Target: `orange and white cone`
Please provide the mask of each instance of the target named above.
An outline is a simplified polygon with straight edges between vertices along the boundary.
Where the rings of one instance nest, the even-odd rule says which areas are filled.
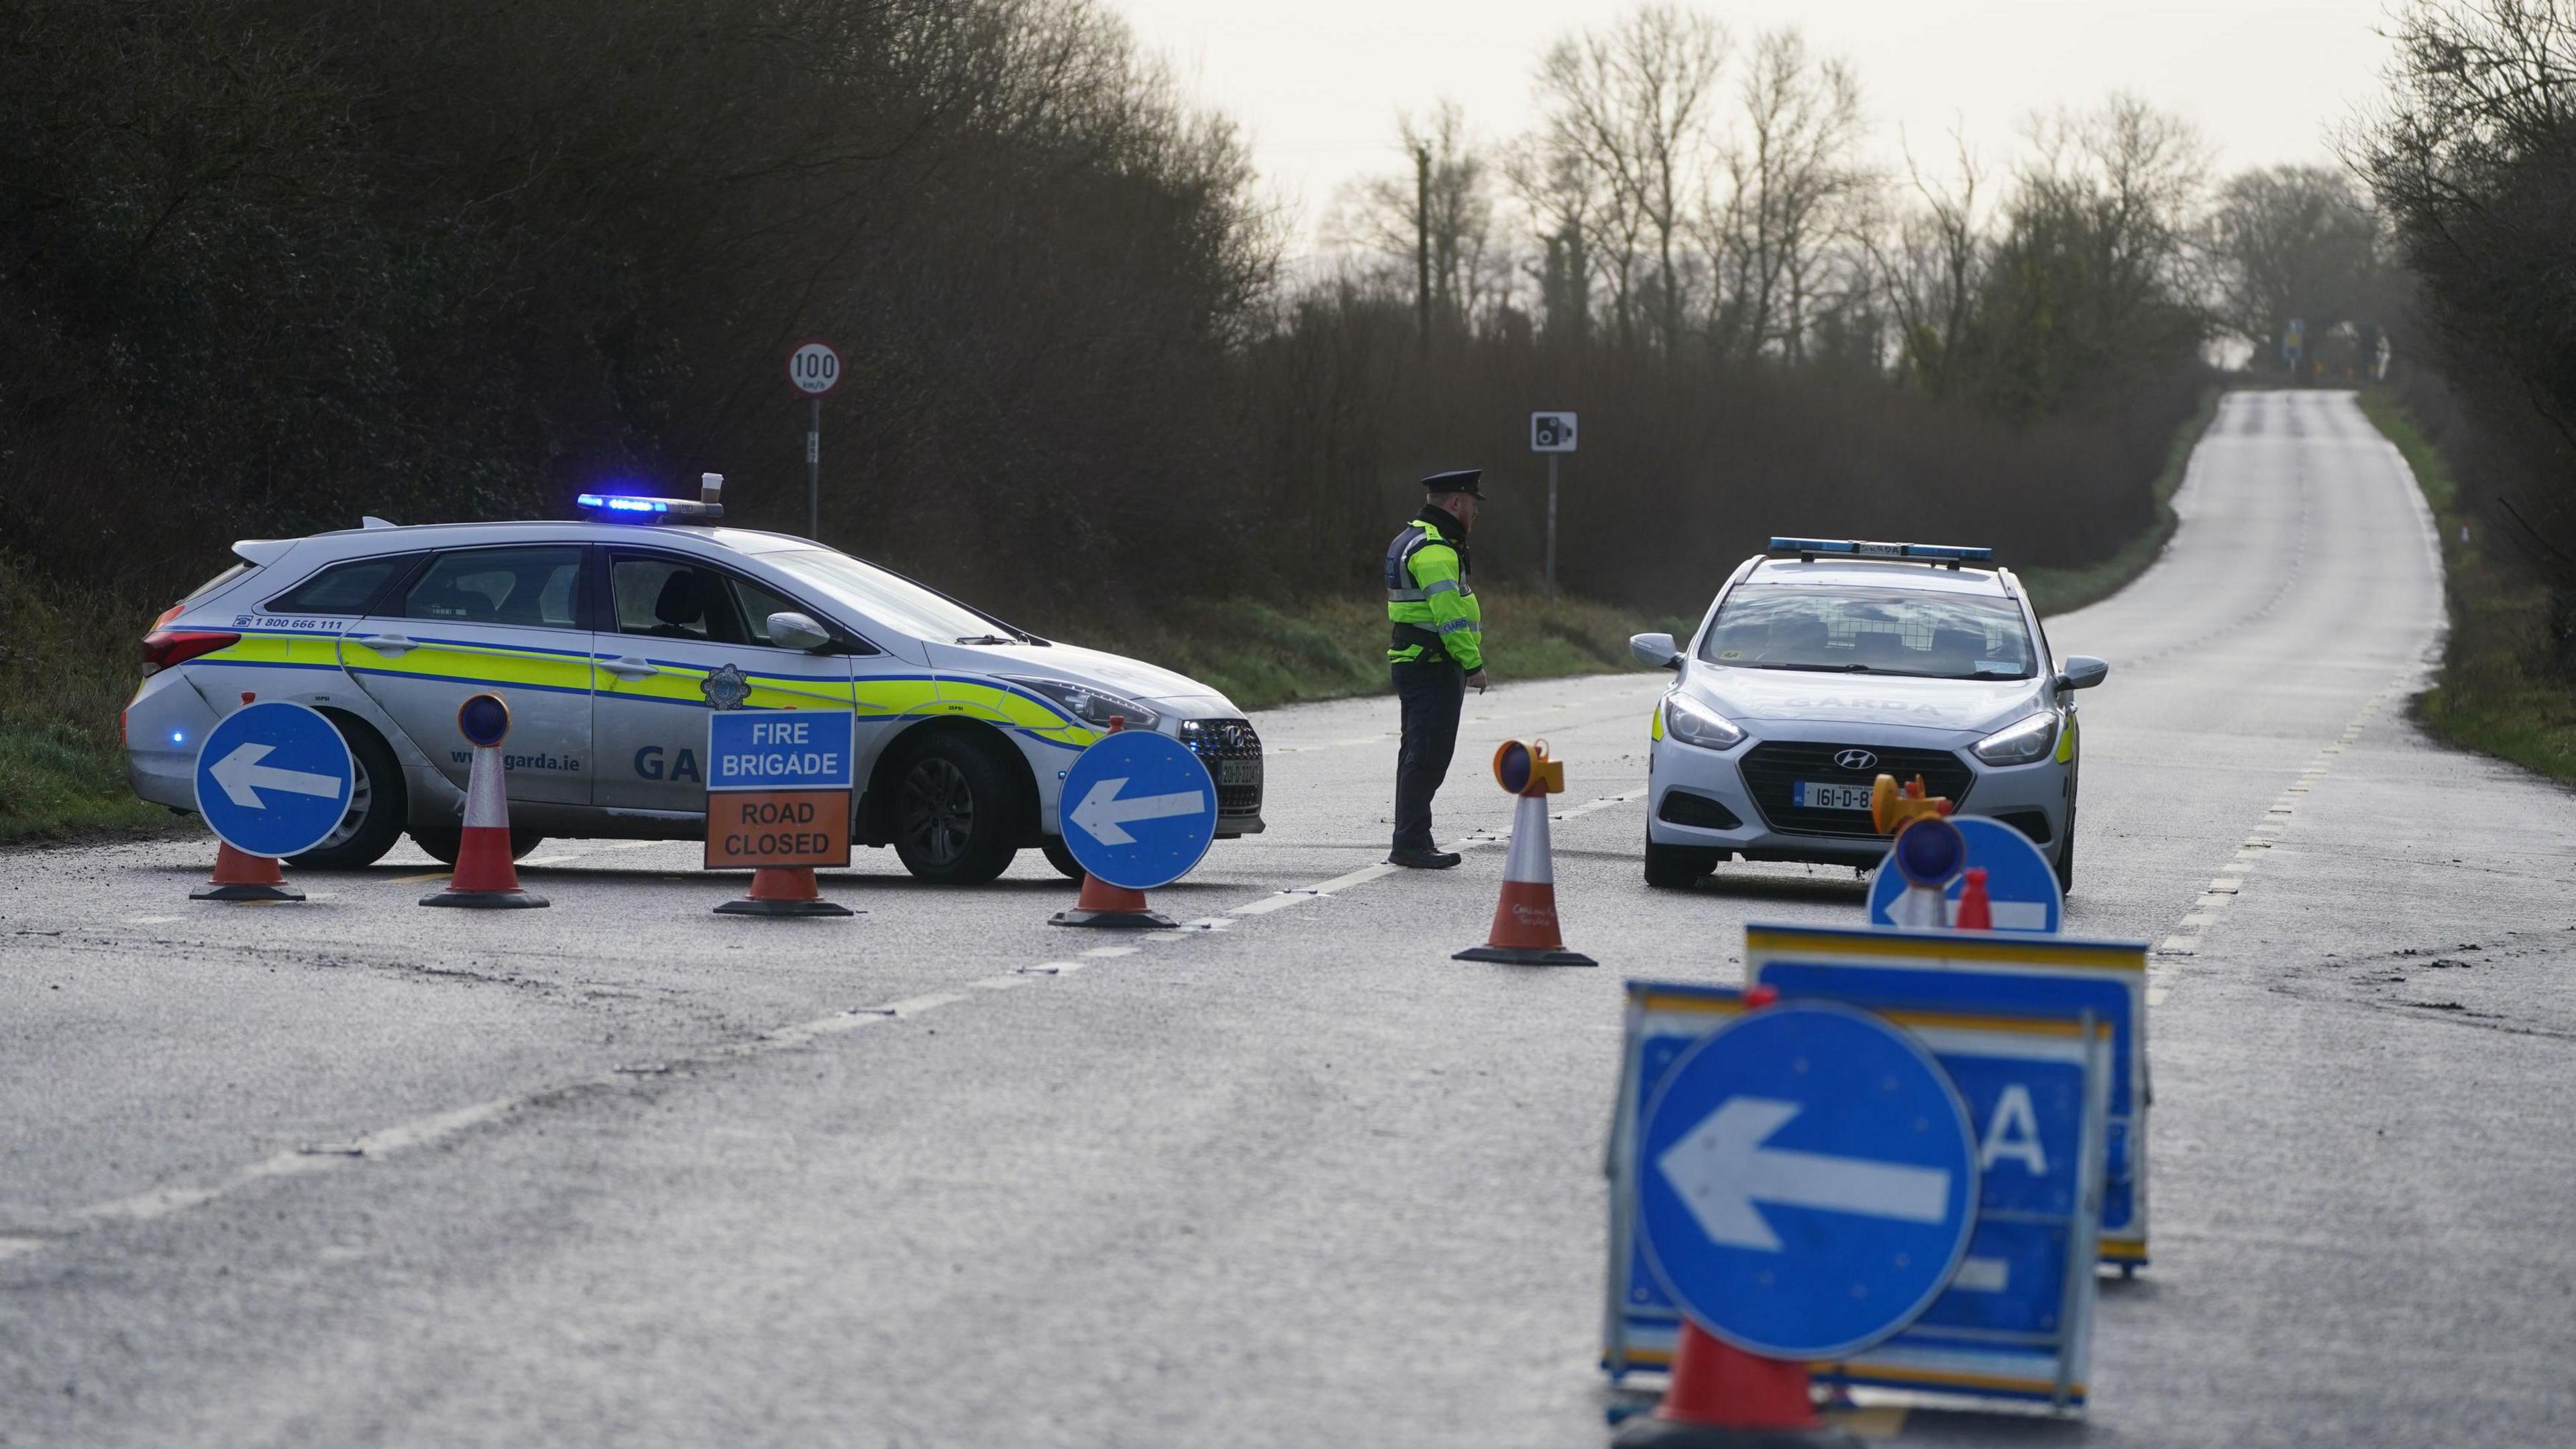
[[[238,902],[275,901],[303,901],[306,896],[285,886],[280,863],[274,858],[251,855],[219,840],[218,858],[207,885],[190,894],[192,900]]]
[[[1809,1370],[1805,1364],[1767,1359],[1726,1345],[1685,1318],[1682,1325],[1670,1383],[1662,1403],[1653,1414],[1628,1420],[1613,1438],[1614,1449],[1860,1449],[1856,1437],[1826,1428],[1813,1406]]]
[[[1595,959],[1566,949],[1562,942],[1554,895],[1548,795],[1534,791],[1519,795],[1500,897],[1486,944],[1457,953],[1453,959],[1532,965],[1597,966]]]
[[[1150,909],[1144,892],[1113,885],[1086,871],[1075,907],[1052,915],[1048,924],[1073,927],[1173,929],[1178,924],[1171,918]]]
[[[717,905],[713,913],[742,915],[847,917],[856,914],[851,909],[821,897],[813,866],[780,867],[756,867],[747,896]]]
[[[458,857],[447,889],[422,899],[420,905],[477,908],[524,908],[548,906],[548,900],[522,890],[516,875],[508,823],[504,769],[497,746],[475,746],[471,762]]]

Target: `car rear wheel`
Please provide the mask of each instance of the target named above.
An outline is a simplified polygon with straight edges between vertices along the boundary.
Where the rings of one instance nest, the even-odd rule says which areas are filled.
[[[1721,853],[1711,849],[1657,844],[1651,838],[1646,842],[1644,854],[1644,879],[1650,887],[1661,889],[1688,889],[1715,870]]]
[[[1043,839],[1042,850],[1048,863],[1066,878],[1079,881],[1084,878],[1088,872],[1074,856],[1062,836],[1048,836]]]
[[[407,809],[407,793],[401,770],[390,749],[374,730],[354,719],[325,712],[348,746],[354,770],[350,802],[339,825],[314,849],[287,859],[286,864],[305,870],[356,870],[372,864],[390,850],[401,834]]]
[[[955,734],[940,734],[915,747],[897,770],[893,795],[895,849],[908,871],[919,879],[939,884],[970,885],[987,883],[1005,872],[1017,852],[1015,838],[1024,811],[1019,787],[1007,765],[984,742]]]
[[[456,862],[461,849],[462,832],[460,827],[437,828],[417,828],[410,832],[415,843],[439,862],[452,867]],[[513,829],[510,834],[512,860],[523,858],[543,843],[545,837],[532,830]]]

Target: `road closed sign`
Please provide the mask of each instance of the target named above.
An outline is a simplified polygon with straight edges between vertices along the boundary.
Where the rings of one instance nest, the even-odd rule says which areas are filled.
[[[710,714],[707,759],[707,827],[704,865],[710,869],[846,866],[850,861],[853,719],[847,712],[797,711],[721,711]]]

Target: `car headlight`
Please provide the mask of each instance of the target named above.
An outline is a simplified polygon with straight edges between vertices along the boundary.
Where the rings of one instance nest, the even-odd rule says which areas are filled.
[[[1729,748],[1746,738],[1746,731],[1707,707],[1679,694],[1671,694],[1665,699],[1665,721],[1667,734],[1683,742],[1705,748],[1721,750]]]
[[[2015,765],[2030,763],[2045,757],[2055,746],[2060,724],[2059,716],[2051,710],[2029,716],[1975,744],[1972,748],[1978,757],[1990,764]]]
[[[1128,728],[1154,729],[1160,720],[1159,712],[1143,703],[1072,681],[1058,679],[1010,677],[1008,682],[1027,689],[1056,704],[1069,715],[1099,729],[1108,729],[1112,715],[1122,717]]]

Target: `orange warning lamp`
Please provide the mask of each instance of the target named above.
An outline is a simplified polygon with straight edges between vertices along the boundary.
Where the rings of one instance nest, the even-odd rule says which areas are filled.
[[[1925,781],[1920,775],[1901,789],[1892,775],[1879,774],[1873,783],[1870,808],[1874,825],[1881,834],[1894,834],[1915,820],[1947,817],[1952,813],[1952,802],[1945,797],[1927,797]]]
[[[1563,763],[1549,757],[1547,743],[1542,739],[1526,745],[1516,740],[1508,740],[1498,746],[1492,766],[1498,782],[1510,795],[1526,796],[1560,793],[1565,789]]]

